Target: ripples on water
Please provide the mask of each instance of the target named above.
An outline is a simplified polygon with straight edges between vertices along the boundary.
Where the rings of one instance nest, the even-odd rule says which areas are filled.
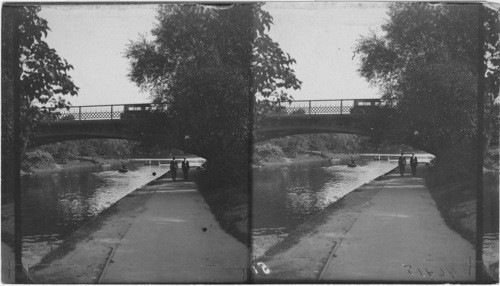
[[[98,214],[131,192],[167,172],[167,167],[134,165],[129,165],[129,173],[118,173],[119,166],[103,167],[99,166],[85,167],[75,169],[61,170],[50,173],[42,173],[22,177],[22,194],[23,216],[22,226],[23,236],[23,263],[30,264],[37,264],[42,257],[61,244],[63,240],[84,223]],[[151,174],[156,171],[156,177]]]
[[[322,162],[298,163],[290,166],[255,170],[253,174],[253,223],[253,238],[254,256],[260,256],[273,245],[285,238],[289,232],[305,221],[310,217],[355,189],[396,167],[395,162],[379,161],[370,161],[353,169],[346,166],[332,166],[330,162],[320,161]]]

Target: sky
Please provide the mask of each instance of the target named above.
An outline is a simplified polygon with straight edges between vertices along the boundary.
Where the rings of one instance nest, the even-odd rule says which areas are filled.
[[[301,90],[290,92],[295,99],[317,99],[370,98],[379,97],[377,88],[371,88],[367,82],[357,74],[358,62],[357,58],[353,58],[353,48],[360,37],[369,34],[370,29],[378,30],[386,17],[386,9],[384,3],[320,2],[275,2],[265,4],[264,9],[270,12],[275,22],[269,33],[272,39],[279,43],[282,49],[296,59],[297,64],[293,66],[297,77],[303,82]],[[49,45],[57,51],[59,55],[75,67],[70,74],[80,90],[78,96],[69,98],[72,105],[118,104],[147,102],[149,96],[128,79],[129,61],[123,55],[129,41],[139,39],[140,33],[149,36],[155,22],[156,5],[142,5],[118,5],[42,6],[41,17],[47,19],[51,30],[46,40]]]

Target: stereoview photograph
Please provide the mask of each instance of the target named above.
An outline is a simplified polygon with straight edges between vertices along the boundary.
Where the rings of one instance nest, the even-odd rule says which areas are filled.
[[[43,284],[256,283],[498,283],[499,161],[500,5],[495,3],[359,2],[326,2],[148,3],[2,3],[2,188],[2,282]]]

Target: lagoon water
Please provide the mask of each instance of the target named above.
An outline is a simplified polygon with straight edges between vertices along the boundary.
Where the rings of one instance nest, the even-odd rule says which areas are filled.
[[[253,201],[252,205],[253,227],[252,233],[253,237],[253,257],[259,257],[273,245],[282,240],[294,229],[309,218],[355,189],[395,168],[398,162],[390,161],[369,161],[355,168],[350,168],[344,165],[333,165],[328,161],[312,161],[314,162],[298,163],[277,167],[267,167],[253,171]],[[408,166],[407,172],[411,172]]]

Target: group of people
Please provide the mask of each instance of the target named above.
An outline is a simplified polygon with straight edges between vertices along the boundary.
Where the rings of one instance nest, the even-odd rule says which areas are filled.
[[[398,160],[398,164],[401,177],[402,176],[404,176],[405,171],[405,167],[407,163],[404,154],[404,152],[401,152],[401,155]],[[415,176],[416,176],[416,170],[418,163],[417,157],[416,157],[414,153],[412,153],[412,155],[410,158],[410,164],[412,171],[412,175]]]
[[[170,170],[173,181],[176,181],[178,167],[178,163],[176,160],[175,156],[174,155],[170,164]],[[188,180],[188,175],[190,167],[189,163],[190,162],[186,160],[186,157],[184,157],[181,166],[183,173],[184,179],[187,180]]]

